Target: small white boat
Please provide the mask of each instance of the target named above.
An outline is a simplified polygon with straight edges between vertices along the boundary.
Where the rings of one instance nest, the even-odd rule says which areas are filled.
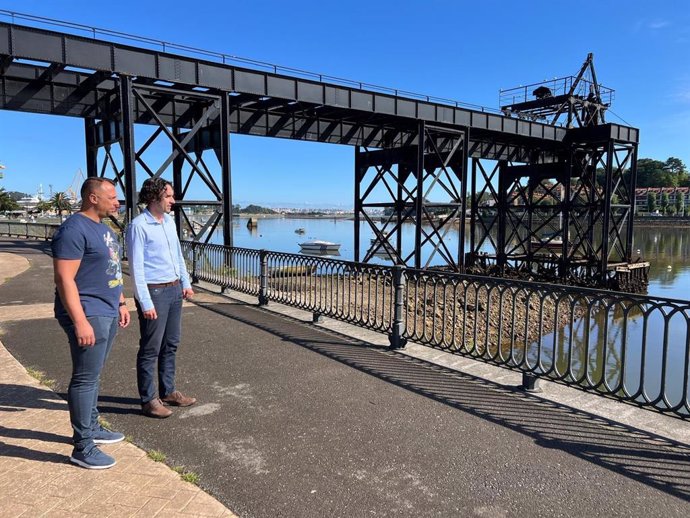
[[[319,240],[313,240],[300,243],[299,245],[303,251],[328,252],[335,252],[339,251],[340,244],[327,241]]]

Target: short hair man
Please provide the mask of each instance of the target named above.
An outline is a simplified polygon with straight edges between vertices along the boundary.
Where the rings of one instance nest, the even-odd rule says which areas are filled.
[[[72,361],[72,375],[68,391],[68,403],[73,431],[74,449],[69,461],[88,469],[105,469],[115,465],[115,459],[98,449],[97,444],[115,443],[123,440],[125,435],[104,429],[99,423],[97,404],[101,371],[112,346],[118,326],[126,327],[131,320],[124,298],[118,239],[109,227],[100,220],[118,212],[119,204],[114,184],[109,180],[102,178],[88,178],[81,188],[81,209],[65,221],[56,232],[52,241],[55,286],[55,316],[68,337]]]
[[[175,388],[176,354],[181,339],[181,323],[182,301],[194,295],[190,282],[173,218],[169,214],[175,202],[172,184],[159,177],[152,177],[143,183],[139,196],[139,203],[146,205],[146,209],[132,221],[127,230],[127,246],[131,276],[134,280],[135,300],[139,319],[140,335],[139,350],[137,356],[137,383],[144,416],[156,418],[165,418],[173,414],[166,406],[190,406],[196,402],[195,398],[185,396]],[[158,380],[158,390],[155,383],[156,376]]]

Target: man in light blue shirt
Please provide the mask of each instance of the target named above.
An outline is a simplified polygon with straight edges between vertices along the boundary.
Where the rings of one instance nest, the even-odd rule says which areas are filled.
[[[185,396],[175,388],[176,353],[181,337],[181,322],[182,300],[191,298],[194,294],[189,279],[174,221],[169,214],[175,202],[172,184],[161,178],[155,177],[145,180],[139,195],[139,204],[146,204],[146,209],[132,221],[127,230],[126,240],[131,276],[134,282],[135,300],[139,320],[140,334],[139,350],[137,356],[137,383],[144,415],[156,418],[169,417],[172,413],[166,406],[190,406],[196,402],[195,398]],[[157,376],[158,390],[155,382]]]

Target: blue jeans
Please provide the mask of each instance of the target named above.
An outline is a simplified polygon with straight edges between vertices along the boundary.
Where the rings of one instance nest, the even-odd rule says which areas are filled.
[[[145,320],[140,304],[136,301],[140,332],[140,339],[137,357],[137,381],[141,403],[144,404],[158,397],[164,397],[175,391],[176,352],[181,339],[182,291],[182,285],[178,285],[159,288],[150,288],[149,292],[157,314],[157,320]],[[158,381],[158,391],[156,391],[155,380],[156,369]]]
[[[93,329],[95,337],[95,345],[91,347],[82,347],[78,345],[73,324],[62,325],[69,341],[72,361],[72,375],[68,390],[68,402],[71,424],[74,432],[73,436],[75,449],[81,451],[93,444],[93,430],[97,427],[99,414],[97,407],[101,372],[112,346],[118,327],[119,317],[111,317],[95,316],[87,318]]]

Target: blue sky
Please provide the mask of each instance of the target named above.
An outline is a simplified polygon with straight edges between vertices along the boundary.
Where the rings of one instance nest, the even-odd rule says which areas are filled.
[[[0,8],[105,28],[350,79],[496,108],[500,89],[576,73],[589,51],[594,53],[599,82],[616,90],[616,98],[607,119],[641,129],[639,156],[664,160],[674,155],[690,166],[690,7],[685,0],[654,2],[609,0],[570,2],[527,0],[518,3],[487,0],[481,3],[460,1],[277,1],[247,2],[208,0],[194,4],[179,1],[149,2],[122,0],[112,5],[79,0],[0,0]],[[353,147],[233,135],[231,141],[234,201],[241,203],[353,206]],[[56,191],[68,188],[78,168],[86,171],[82,120],[0,111],[0,162],[7,167],[0,187],[33,193],[40,183]]]

